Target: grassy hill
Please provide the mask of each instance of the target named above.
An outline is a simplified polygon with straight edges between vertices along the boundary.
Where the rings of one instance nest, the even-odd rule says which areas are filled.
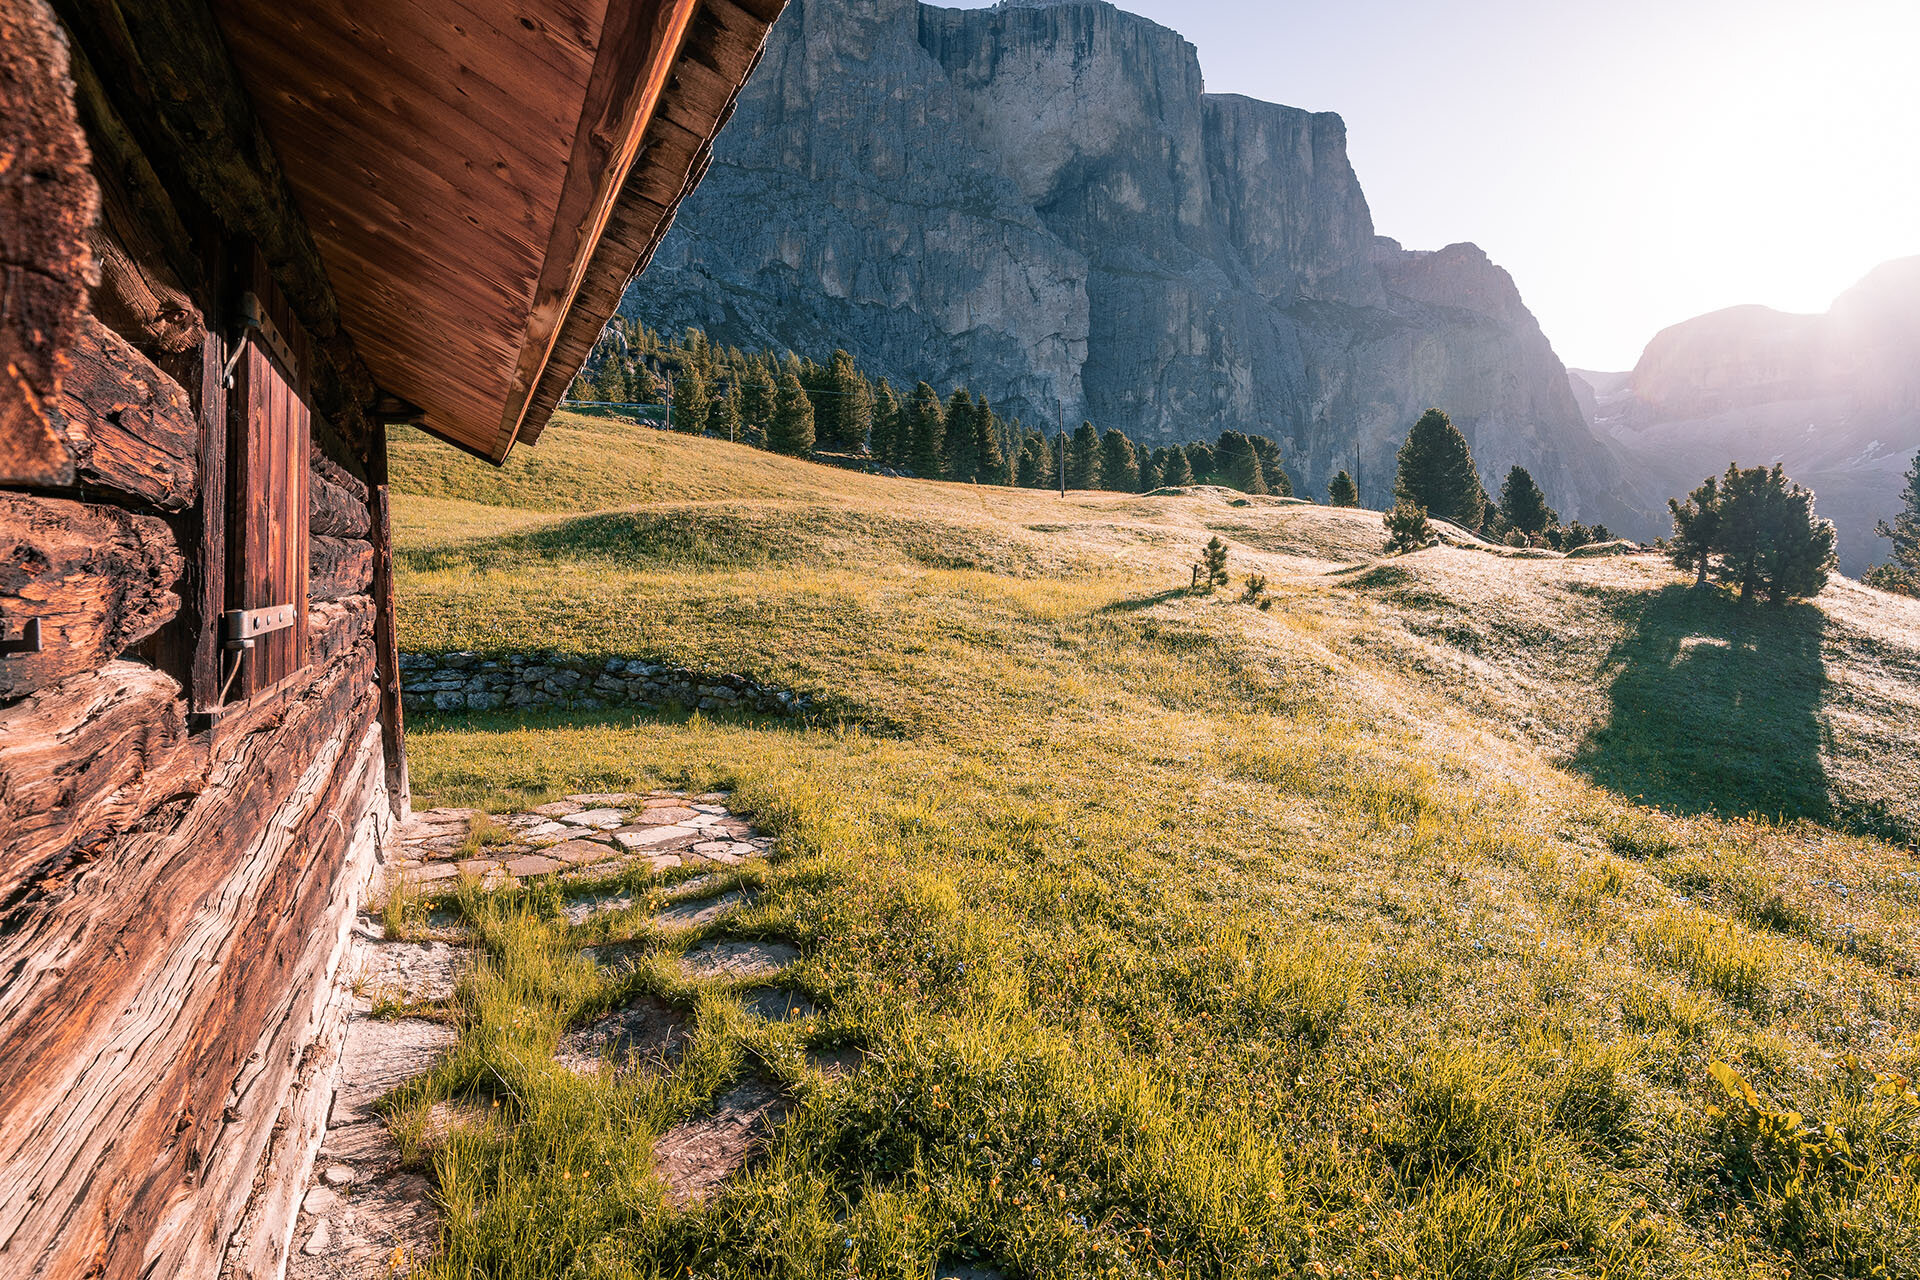
[[[506,893],[481,913],[501,998],[465,997],[464,1068],[434,1086],[451,1094],[486,1071],[512,1084],[516,1120],[443,1160],[449,1275],[916,1276],[971,1257],[1013,1276],[1738,1276],[1920,1274],[1920,1100],[1913,1093],[1920,924],[1920,606],[1839,581],[1814,604],[1747,611],[1690,590],[1654,558],[1520,559],[1446,547],[1381,561],[1379,515],[1206,490],[1164,495],[1051,494],[874,478],[616,423],[564,418],[499,473],[413,435],[394,444],[402,647],[631,655],[736,672],[814,695],[825,712],[806,726],[627,711],[416,718],[409,744],[420,801],[515,806],[569,791],[722,785],[783,842],[744,929],[801,945],[800,981],[824,1012],[791,1027],[750,1023],[726,990],[666,991],[698,1003],[696,1067],[637,1082],[577,1082],[549,1062],[555,1033],[608,998],[552,900]],[[756,1063],[799,1099],[767,1159],[703,1210],[668,1211],[637,1150]],[[1233,585],[1212,597],[1187,593],[1188,568],[1210,534],[1228,541]],[[864,1048],[863,1070],[832,1080],[806,1065],[805,1046]],[[1268,576],[1270,608],[1241,600],[1247,573]]]

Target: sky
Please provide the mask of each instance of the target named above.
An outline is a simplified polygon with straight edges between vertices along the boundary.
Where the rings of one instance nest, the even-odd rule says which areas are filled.
[[[1509,271],[1564,362],[1577,368],[1627,370],[1661,327],[1744,302],[1816,313],[1883,260],[1920,254],[1920,0],[1122,0],[1121,6],[1175,29],[1196,45],[1209,92],[1232,92],[1344,116],[1351,156],[1380,233],[1419,249],[1470,239]],[[985,0],[943,0],[958,7],[986,7]]]

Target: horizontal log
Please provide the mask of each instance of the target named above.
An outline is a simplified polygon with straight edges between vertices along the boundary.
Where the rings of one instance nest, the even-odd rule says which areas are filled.
[[[326,455],[316,443],[313,448],[309,491],[310,533],[335,537],[366,538],[370,528],[368,492],[364,483]]]
[[[64,382],[56,420],[74,460],[76,481],[135,496],[165,510],[183,510],[198,496],[198,422],[187,393],[122,337],[90,315],[83,318],[69,351],[71,364]]]
[[[37,900],[62,891],[62,884],[87,866],[102,844],[146,817],[163,798],[197,786],[205,760],[181,749],[187,740],[186,708],[177,682],[140,663],[115,661],[0,709],[0,936],[12,931]]]
[[[371,584],[374,566],[374,552],[371,543],[358,539],[317,536],[310,539],[309,596],[310,601],[325,601],[366,594]]]
[[[359,645],[372,643],[373,599],[370,595],[355,595],[336,601],[318,601],[310,605],[307,633],[306,661],[310,664],[330,663]]]
[[[41,625],[41,651],[0,654],[0,701],[19,697],[104,665],[172,618],[181,604],[174,589],[185,564],[169,527],[160,519],[128,513],[118,508],[0,491],[0,624],[8,638],[18,636],[26,620],[37,619]]]
[[[370,649],[363,645],[190,739],[173,753],[199,756],[198,775],[106,842],[52,894],[43,894],[0,937],[0,1184],[20,1193],[0,1198],[0,1257],[31,1259],[31,1275],[78,1277],[112,1258],[111,1274],[214,1274],[221,1240],[244,1204],[280,1100],[267,1098],[291,1044],[281,1030],[302,1015],[302,988],[341,904],[349,838],[377,798],[381,762],[366,745],[375,703]]]
[[[100,278],[93,295],[93,311],[103,322],[136,344],[159,354],[182,355],[194,350],[204,338],[205,326],[200,310],[170,274],[143,261],[103,228],[96,228],[90,240]]]

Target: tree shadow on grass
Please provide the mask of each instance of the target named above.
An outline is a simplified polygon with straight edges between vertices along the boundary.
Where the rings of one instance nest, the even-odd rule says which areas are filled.
[[[1810,604],[1742,607],[1725,594],[1674,585],[1648,596],[1635,593],[1618,605],[1629,631],[1610,653],[1602,673],[1612,676],[1610,719],[1588,736],[1575,757],[1575,766],[1603,787],[1677,811],[1834,821],[1835,811],[1823,758],[1822,695],[1827,682],[1822,655],[1825,614]]]

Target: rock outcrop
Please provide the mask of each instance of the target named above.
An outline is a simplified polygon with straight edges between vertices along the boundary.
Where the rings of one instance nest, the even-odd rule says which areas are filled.
[[[1815,490],[1819,512],[1837,523],[1842,570],[1856,575],[1886,553],[1886,543],[1873,535],[1876,520],[1891,518],[1920,439],[1920,256],[1883,264],[1819,315],[1793,315],[1758,306],[1742,306],[1700,316],[1664,330],[1649,343],[1631,374],[1576,372],[1592,426],[1623,460],[1645,507],[1686,491],[1733,460],[1749,466],[1781,462],[1793,478]],[[1627,531],[1643,537],[1666,530],[1627,525]]]
[[[1006,415],[1046,424],[1088,417],[1154,443],[1208,436],[1232,426],[1280,440],[1299,483],[1317,492],[1336,469],[1351,469],[1369,500],[1385,499],[1397,447],[1420,410],[1437,403],[1453,413],[1491,481],[1515,461],[1531,468],[1565,516],[1619,521],[1616,464],[1586,428],[1563,368],[1507,275],[1471,244],[1418,254],[1376,235],[1338,116],[1204,91],[1196,50],[1173,31],[1094,0],[949,11],[906,0],[795,0],[782,20],[702,183],[622,309],[659,327],[702,326],[722,342],[824,352],[845,345],[871,373],[981,391]]]

